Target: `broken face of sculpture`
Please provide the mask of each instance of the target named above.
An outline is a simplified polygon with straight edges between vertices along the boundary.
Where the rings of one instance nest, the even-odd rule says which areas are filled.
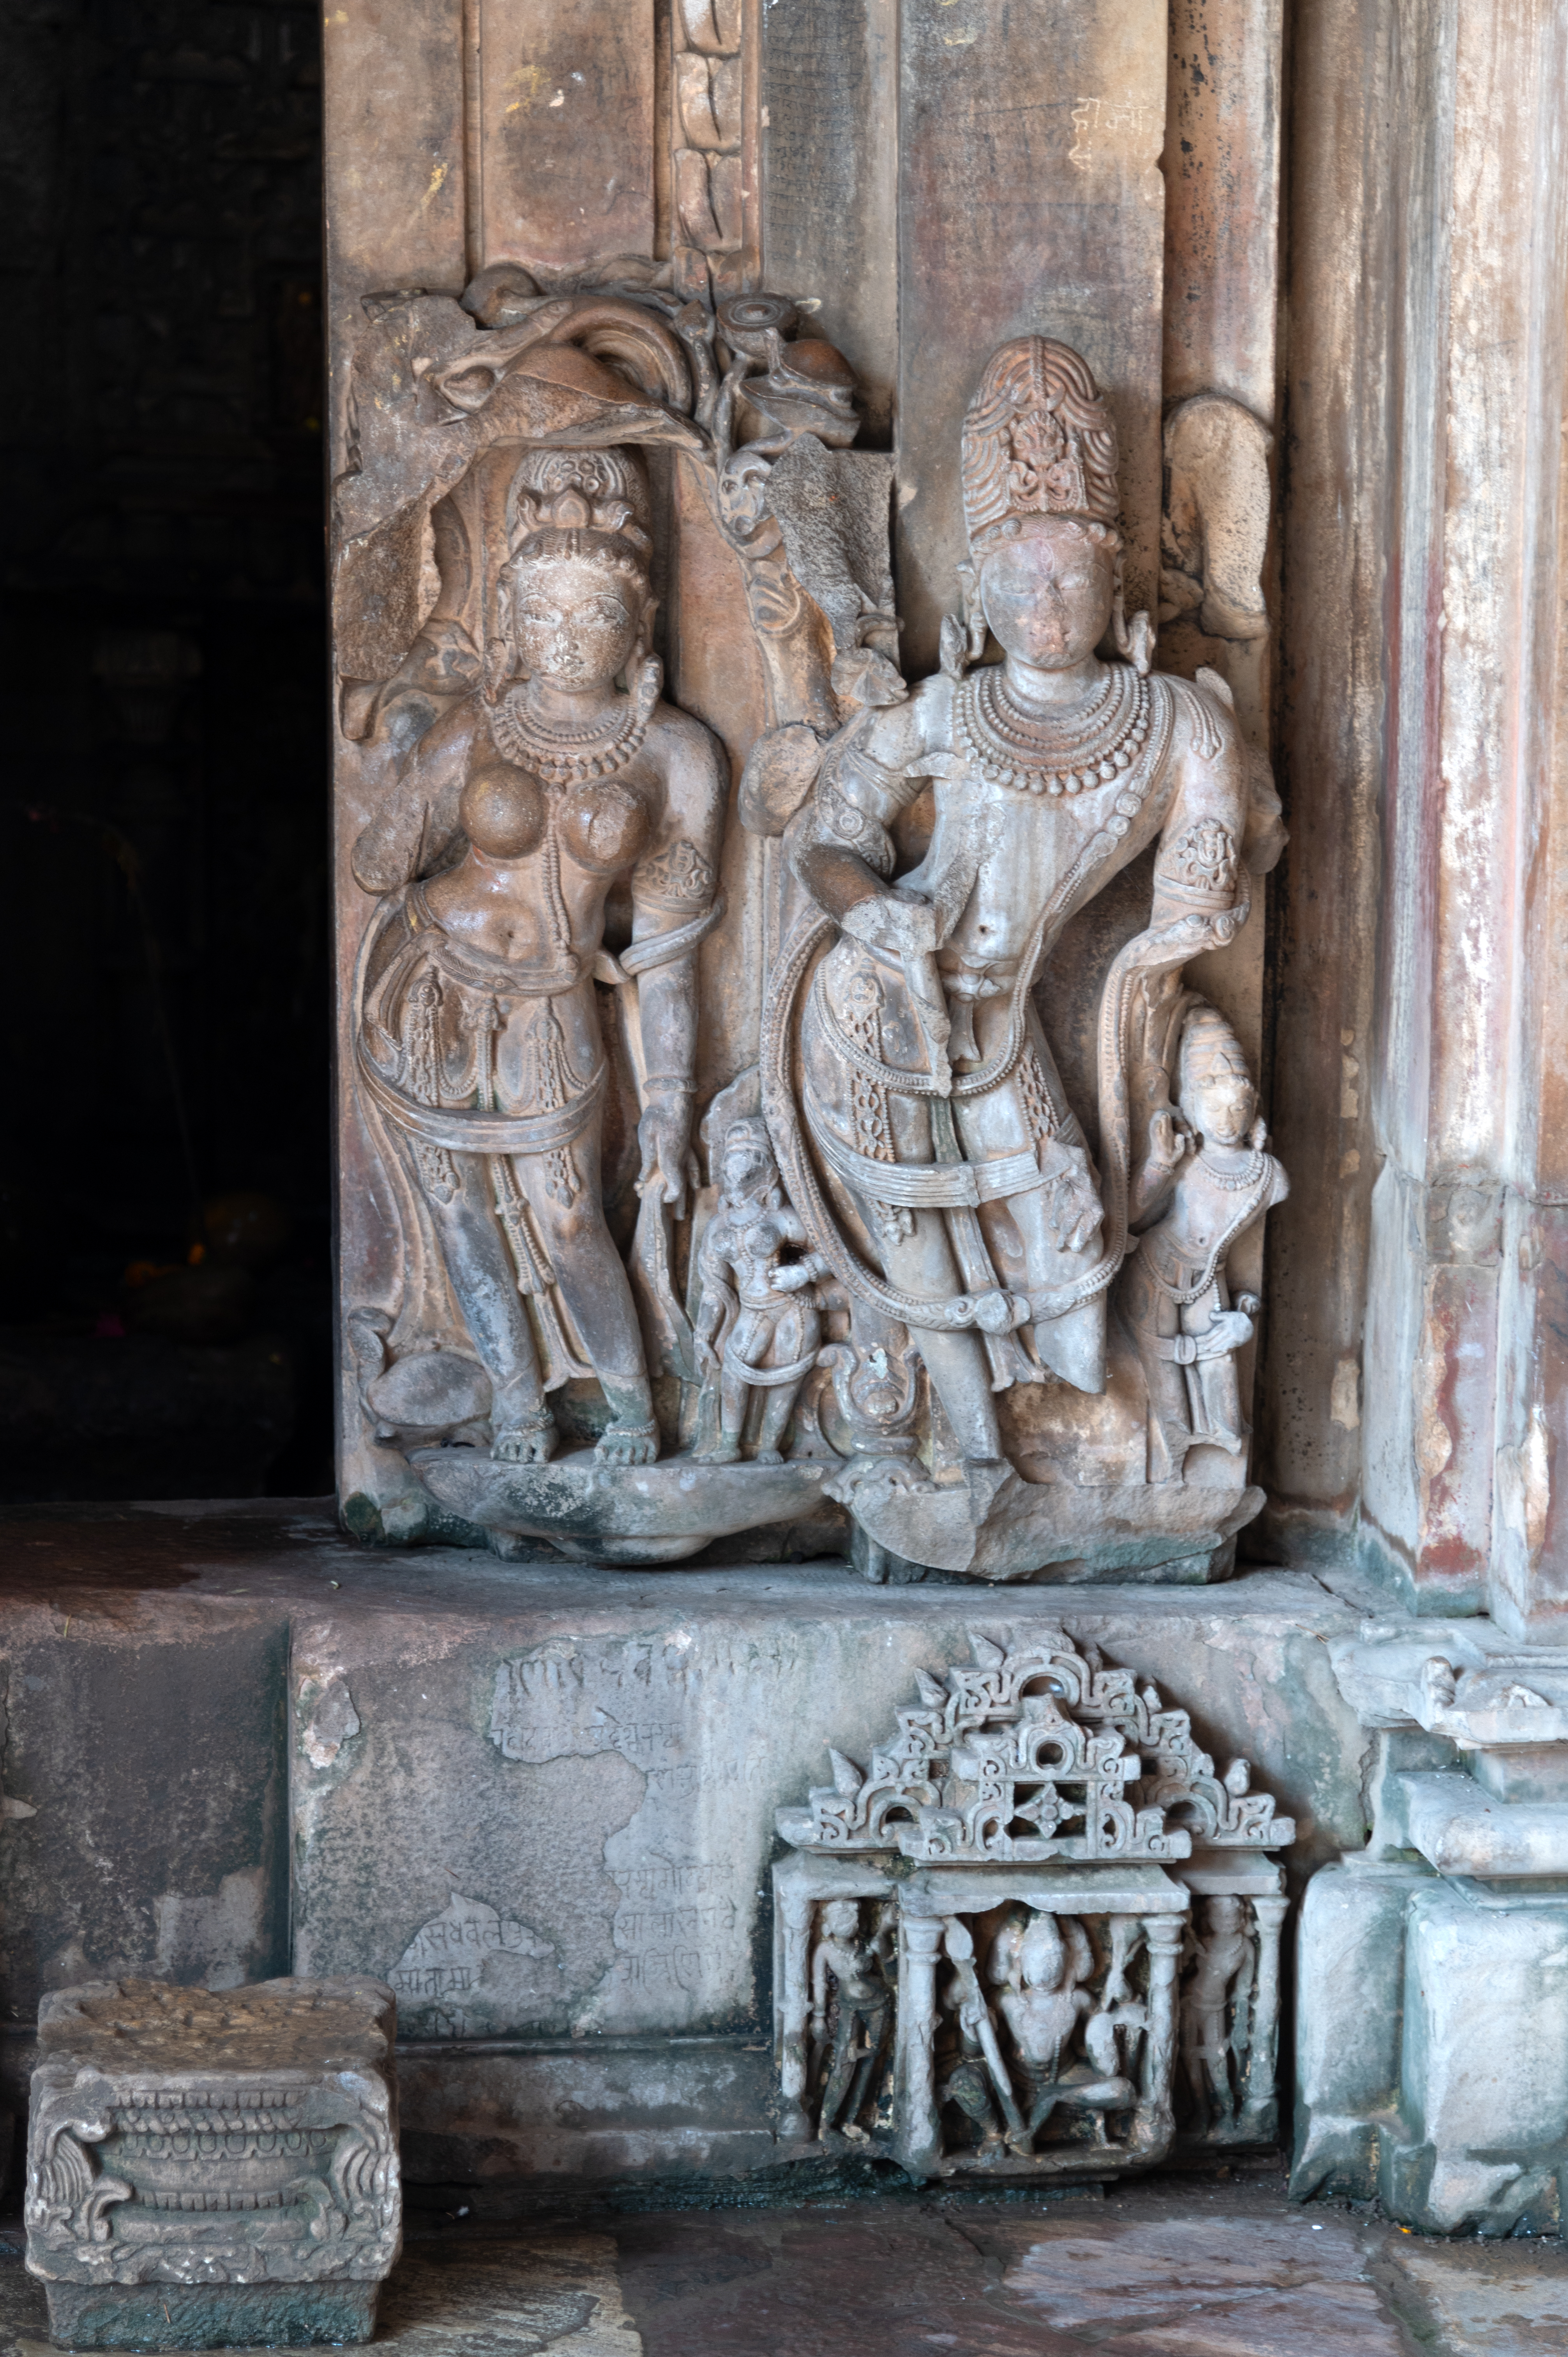
[[[1009,681],[1015,687],[1044,687],[1033,673],[1069,673],[1084,682],[1099,671],[1093,656],[1112,619],[1120,543],[1107,526],[1064,516],[1009,520],[1017,528],[983,558],[978,576],[979,608],[1008,660]]]

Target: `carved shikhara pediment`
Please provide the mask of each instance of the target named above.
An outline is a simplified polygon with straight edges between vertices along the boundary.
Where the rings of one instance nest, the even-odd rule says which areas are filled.
[[[777,2029],[783,2139],[796,2149],[885,2151],[918,2177],[973,2170],[1009,2176],[1108,2175],[1156,2162],[1176,2140],[1197,2147],[1268,2142],[1274,2130],[1279,1942],[1287,1903],[1273,1852],[1295,1833],[1238,1760],[1218,1779],[1183,1710],[1167,1708],[1154,1685],[1050,1629],[1010,1648],[972,1634],[972,1663],[919,1678],[920,1703],[898,1711],[898,1735],[861,1770],[831,1746],[835,1781],[777,1820],[790,1854],[775,1867]]]
[[[1192,1737],[1188,1713],[1165,1707],[1155,1685],[1077,1648],[1064,1631],[1054,1631],[1027,1647],[1006,1651],[983,1636],[971,1635],[975,1660],[938,1678],[920,1672],[920,1703],[899,1710],[897,1738],[873,1753],[866,1773],[835,1750],[833,1786],[812,1790],[807,1809],[780,1812],[779,1831],[792,1846],[836,1852],[897,1850],[904,1858],[950,1863],[1185,1859],[1196,1846],[1266,1851],[1294,1840],[1294,1822],[1275,1817],[1273,1798],[1251,1792],[1249,1763],[1236,1760],[1220,1779]]]

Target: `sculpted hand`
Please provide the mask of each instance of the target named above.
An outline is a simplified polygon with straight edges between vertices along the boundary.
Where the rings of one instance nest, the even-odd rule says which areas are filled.
[[[636,1191],[641,1196],[661,1188],[661,1198],[678,1220],[684,1215],[687,1189],[701,1183],[693,1157],[690,1154],[691,1099],[683,1095],[653,1098],[641,1114],[638,1133],[641,1159]]]
[[[1207,1329],[1196,1338],[1197,1359],[1208,1360],[1227,1355],[1242,1347],[1252,1339],[1254,1329],[1251,1318],[1240,1310],[1215,1311]]]
[[[1147,1161],[1151,1172],[1168,1173],[1175,1170],[1192,1149],[1193,1140],[1186,1126],[1170,1112],[1164,1111],[1154,1114],[1150,1124]]]
[[[1080,1251],[1087,1245],[1104,1215],[1088,1157],[1083,1149],[1058,1144],[1054,1147],[1054,1161],[1047,1166],[1046,1204],[1047,1224],[1059,1247],[1069,1252]]]
[[[896,889],[871,894],[847,909],[840,919],[842,931],[868,946],[894,958],[930,954],[937,947],[937,912],[932,903],[914,894]]]
[[[769,1282],[771,1289],[783,1294],[803,1289],[812,1282],[812,1271],[805,1263],[796,1263],[783,1265],[772,1271]]]

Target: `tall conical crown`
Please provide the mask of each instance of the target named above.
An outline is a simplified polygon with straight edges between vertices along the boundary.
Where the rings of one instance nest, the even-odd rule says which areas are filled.
[[[1069,346],[1033,334],[1011,339],[993,352],[965,415],[961,437],[961,485],[971,552],[982,555],[1013,520],[1036,515],[1068,515],[1115,528],[1118,512],[1116,432],[1110,411],[1085,361]]]

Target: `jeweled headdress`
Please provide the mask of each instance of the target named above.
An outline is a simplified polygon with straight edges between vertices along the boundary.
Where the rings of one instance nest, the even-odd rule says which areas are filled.
[[[509,553],[514,556],[525,540],[536,533],[586,531],[625,542],[646,567],[651,550],[650,493],[641,463],[629,450],[618,447],[584,450],[539,447],[527,452],[513,476],[507,498],[506,522]]]
[[[1015,520],[1037,515],[1071,516],[1115,529],[1118,512],[1116,432],[1111,413],[1085,361],[1069,346],[1033,334],[1011,339],[993,352],[964,418],[961,445],[962,496],[970,548],[981,556]]]
[[[1245,1053],[1231,1025],[1216,1007],[1201,1000],[1191,1008],[1184,1021],[1178,1049],[1178,1097],[1196,1082],[1218,1072],[1230,1072],[1251,1081],[1251,1075]]]

